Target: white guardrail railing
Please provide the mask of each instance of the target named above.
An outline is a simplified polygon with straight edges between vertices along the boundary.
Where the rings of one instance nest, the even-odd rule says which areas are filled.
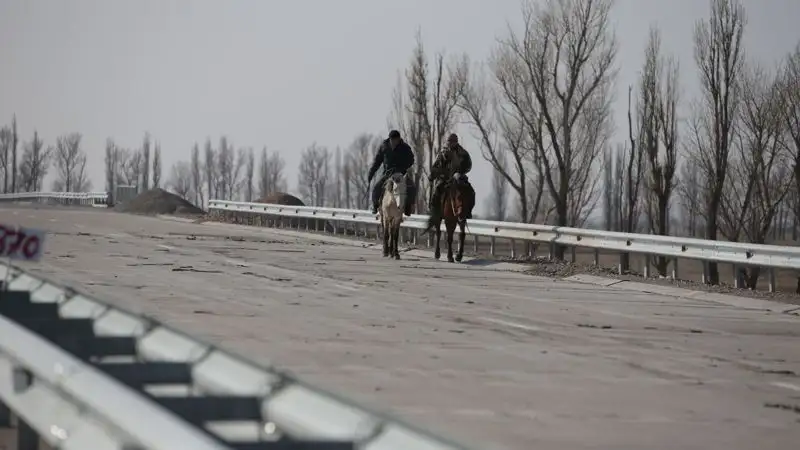
[[[468,220],[466,234],[472,237],[476,250],[479,237],[491,239],[491,251],[493,255],[495,239],[504,239],[512,241],[512,257],[515,250],[514,242],[546,244],[551,256],[556,245],[571,247],[573,260],[576,246],[595,250],[595,264],[598,264],[599,252],[630,253],[667,257],[671,261],[671,276],[677,278],[678,259],[690,259],[708,262],[728,263],[736,266],[756,266],[768,269],[769,287],[772,292],[775,288],[775,278],[774,269],[800,269],[800,247],[753,244],[645,234],[638,234],[521,223],[480,220]],[[364,226],[364,235],[369,237],[369,227],[379,227],[378,218],[369,211],[320,207],[295,206],[216,200],[209,200],[209,213],[213,215],[228,215],[245,219],[259,216],[267,218],[267,225],[286,226],[286,218],[316,219],[290,222],[293,227],[310,229],[315,224],[319,228],[321,222],[328,231],[338,232],[338,222],[354,224],[358,233],[359,224]],[[425,228],[427,219],[426,215],[413,215],[406,218],[402,226],[407,229],[420,230]],[[649,264],[644,265],[645,276],[649,276]],[[417,233],[410,237],[416,242]],[[734,277],[738,286],[739,277]]]
[[[23,192],[25,193],[0,194],[0,202],[30,202],[88,206],[103,207],[107,206],[109,196],[107,192]]]
[[[284,371],[259,365],[196,339],[147,317],[131,313],[4,263],[0,262],[0,280],[6,280],[0,292],[0,436],[18,441],[16,445],[0,441],[0,448],[36,449],[40,438],[52,448],[64,450],[166,450],[279,449],[450,450],[465,448],[305,384]],[[5,427],[14,430],[13,437],[1,431]]]

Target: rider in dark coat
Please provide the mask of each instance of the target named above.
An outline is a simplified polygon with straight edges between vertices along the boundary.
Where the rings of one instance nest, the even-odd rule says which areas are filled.
[[[370,182],[379,168],[383,165],[383,175],[376,181],[372,191],[372,214],[377,213],[380,201],[383,194],[384,186],[387,180],[392,174],[397,172],[406,174],[411,167],[413,167],[415,159],[414,154],[409,145],[402,140],[399,131],[392,130],[387,139],[383,141],[375,157],[372,165],[369,171],[368,180]],[[403,205],[405,215],[411,215],[411,208],[414,203],[416,195],[416,190],[413,181],[410,177],[407,181],[407,194],[406,205]]]
[[[452,179],[458,178],[463,181],[466,188],[471,191],[474,199],[475,194],[474,190],[467,180],[466,174],[470,172],[472,167],[471,155],[460,145],[456,134],[451,134],[448,138],[446,147],[438,156],[433,166],[431,173],[430,180],[433,184],[433,193],[429,207],[432,216],[437,215],[441,215],[442,197],[446,182]],[[468,219],[472,217],[472,213],[470,209],[466,213]]]

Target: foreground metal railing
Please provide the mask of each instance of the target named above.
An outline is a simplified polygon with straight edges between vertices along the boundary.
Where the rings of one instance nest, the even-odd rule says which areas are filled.
[[[421,449],[442,450],[463,447],[307,385],[285,371],[257,365],[237,355],[201,341],[152,319],[126,311],[0,262],[0,280],[5,280],[4,290],[0,290],[0,427],[13,427],[18,449],[37,449],[39,438],[52,447],[65,450],[112,449],[214,450],[301,449],[335,450],[344,449],[393,450]]]
[[[665,257],[670,262],[672,278],[678,278],[678,259],[684,259],[733,264],[735,273],[739,267],[750,266],[766,268],[770,291],[775,291],[775,269],[800,270],[800,247],[783,246],[714,241],[691,238],[615,232],[531,224],[482,220],[469,220],[466,231],[476,249],[480,238],[487,239],[491,242],[490,252],[494,256],[496,239],[510,240],[512,257],[516,256],[516,243],[531,243],[546,246],[551,258],[557,245],[569,247],[574,262],[576,248],[583,247],[594,250],[594,262],[598,263],[600,252],[635,253],[656,257]],[[209,200],[209,214],[219,217],[226,216],[245,221],[255,218],[262,224],[270,226],[289,226],[300,229],[324,229],[335,233],[349,228],[359,235],[370,236],[374,229],[376,237],[379,226],[377,216],[368,211],[318,207],[308,207],[215,200]],[[413,215],[402,222],[405,229],[418,231],[425,228],[427,216]],[[644,275],[649,276],[649,261],[644,266]],[[412,233],[411,239],[416,243],[419,234]],[[739,277],[735,277],[737,288],[740,283]]]

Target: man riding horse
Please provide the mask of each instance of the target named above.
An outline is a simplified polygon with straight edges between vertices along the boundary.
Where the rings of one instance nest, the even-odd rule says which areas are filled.
[[[383,173],[374,186],[372,192],[372,213],[377,214],[379,205],[387,179],[394,173],[398,173],[406,174],[409,169],[414,166],[414,154],[410,146],[403,141],[398,130],[392,130],[387,139],[383,141],[376,154],[368,175],[368,182],[370,182],[382,164],[383,166]],[[416,197],[416,189],[410,176],[407,180],[407,193],[406,204],[402,205],[405,215],[410,216],[412,207]]]
[[[472,167],[471,155],[459,144],[457,135],[453,133],[448,138],[445,148],[439,154],[431,169],[430,180],[434,189],[429,203],[430,217],[430,223],[436,222],[436,218],[442,216],[443,195],[446,187],[450,182],[458,182],[465,191],[469,194],[471,199],[475,198],[475,190],[468,181],[466,174],[470,172]],[[466,219],[472,218],[471,207],[464,211]]]

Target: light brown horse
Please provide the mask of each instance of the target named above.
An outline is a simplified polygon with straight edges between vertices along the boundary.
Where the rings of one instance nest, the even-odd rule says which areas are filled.
[[[403,213],[407,195],[407,186],[409,175],[401,173],[395,173],[385,181],[384,191],[380,207],[380,211],[381,222],[383,229],[383,256],[393,258],[399,261],[400,257],[399,250],[400,230],[403,219]]]
[[[430,215],[428,224],[436,230],[434,255],[437,260],[441,257],[440,244],[441,232],[440,227],[442,220],[445,222],[446,238],[448,249],[447,257],[449,262],[461,262],[463,258],[467,214],[474,208],[475,202],[474,196],[466,181],[451,180],[445,185],[442,197],[442,215]],[[457,254],[453,256],[453,240],[456,227],[460,230],[459,241],[459,248]]]

